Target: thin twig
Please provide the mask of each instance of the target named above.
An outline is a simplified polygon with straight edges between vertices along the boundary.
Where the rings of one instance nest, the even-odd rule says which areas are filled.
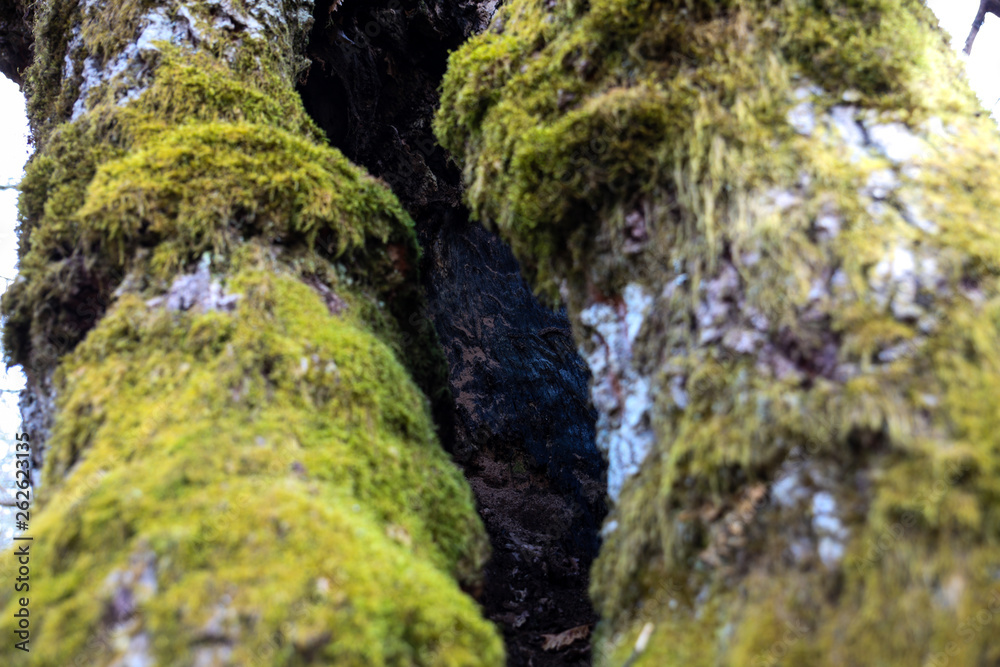
[[[970,55],[975,40],[980,28],[983,24],[986,14],[991,13],[1000,17],[1000,0],[981,0],[980,5],[964,47],[963,51],[966,55]]]

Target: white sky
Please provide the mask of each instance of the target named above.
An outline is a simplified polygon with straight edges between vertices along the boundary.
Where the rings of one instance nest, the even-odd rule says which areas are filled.
[[[28,131],[24,113],[24,102],[15,84],[0,75],[0,185],[17,182],[21,177],[23,165],[28,155],[27,142]],[[985,108],[995,110],[1000,94],[1000,18],[988,15],[975,43],[971,58],[959,55],[965,61],[969,78]],[[13,487],[11,480],[13,457],[12,443],[20,422],[15,391],[23,386],[24,379],[18,368],[6,374],[0,367],[0,502]],[[16,192],[0,190],[0,288],[4,288],[16,272]],[[957,53],[961,51],[978,7],[978,0],[926,0],[928,4],[937,15],[943,28],[952,35],[952,45]],[[0,507],[0,547],[9,539],[11,522],[4,507]]]
[[[28,156],[27,140],[28,130],[24,108],[24,101],[16,85],[0,75],[0,185],[16,183],[21,179],[23,164]],[[15,435],[20,424],[20,418],[17,402],[17,391],[24,386],[24,378],[18,367],[6,372],[0,363],[0,502],[9,500],[15,488],[13,475],[14,453],[13,446]],[[15,233],[17,192],[13,190],[0,190],[0,289],[4,289],[16,273],[16,255],[17,245]],[[0,505],[0,549],[10,541],[13,533],[13,509]]]
[[[966,64],[966,69],[970,82],[985,108],[995,112],[1000,106],[997,102],[1000,97],[1000,18],[988,13],[974,44],[971,57],[966,57],[961,52],[979,6],[978,0],[927,0],[927,4],[937,15],[942,28],[952,36],[952,46]]]

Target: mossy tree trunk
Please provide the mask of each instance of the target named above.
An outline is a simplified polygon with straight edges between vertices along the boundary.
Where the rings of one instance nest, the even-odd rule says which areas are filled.
[[[459,586],[475,587],[488,547],[467,486],[436,441],[427,394],[441,400],[445,367],[414,283],[418,255],[411,221],[390,191],[326,146],[293,90],[313,9],[308,2],[190,2],[183,0],[84,2],[47,0],[32,7],[34,58],[24,77],[36,150],[22,183],[20,276],[2,300],[9,362],[24,364],[39,417],[29,430],[43,469],[31,525],[30,655],[2,643],[3,663],[41,665],[471,665],[503,663],[499,637]],[[19,595],[2,587],[0,633],[12,638]],[[0,42],[0,68],[11,74],[24,54]],[[0,16],[7,30],[24,11]]]
[[[598,439],[609,456],[609,492],[614,502],[591,587],[602,617],[594,658],[602,665],[987,665],[1000,659],[1000,409],[1000,223],[1000,196],[988,179],[1000,154],[1000,136],[971,93],[932,13],[918,0],[803,1],[514,0],[495,16],[489,29],[451,57],[436,129],[444,145],[463,159],[469,206],[508,240],[539,290],[566,298],[578,340],[595,376],[592,395],[599,412]]]

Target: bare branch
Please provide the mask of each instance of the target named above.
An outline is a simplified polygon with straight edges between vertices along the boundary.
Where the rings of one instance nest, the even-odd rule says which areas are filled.
[[[979,8],[973,23],[972,28],[967,38],[963,51],[966,55],[970,55],[976,37],[985,19],[986,13],[992,13],[1000,18],[1000,0],[981,0]]]

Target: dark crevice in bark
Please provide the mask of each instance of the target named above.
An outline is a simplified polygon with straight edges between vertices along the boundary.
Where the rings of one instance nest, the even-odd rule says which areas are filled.
[[[596,415],[588,403],[588,370],[577,353],[565,312],[553,312],[534,299],[508,246],[469,217],[461,201],[460,173],[433,139],[431,120],[438,103],[437,89],[446,65],[447,53],[484,26],[494,3],[382,0],[372,3],[346,0],[332,12],[329,0],[318,5],[308,53],[312,64],[299,83],[305,107],[327,135],[331,143],[391,186],[416,222],[423,253],[421,269],[431,317],[449,360],[449,381],[454,397],[454,440],[445,443],[467,474],[495,549],[480,599],[486,615],[504,629],[510,665],[589,665],[589,643],[582,639],[559,651],[543,651],[543,636],[595,622],[587,592],[589,567],[598,549],[598,531],[605,512],[605,463],[594,442]]]
[[[0,73],[9,78],[20,86],[24,84],[24,73],[31,61],[33,45],[33,37],[31,29],[33,8],[31,3],[26,0],[9,0],[0,4]]]

